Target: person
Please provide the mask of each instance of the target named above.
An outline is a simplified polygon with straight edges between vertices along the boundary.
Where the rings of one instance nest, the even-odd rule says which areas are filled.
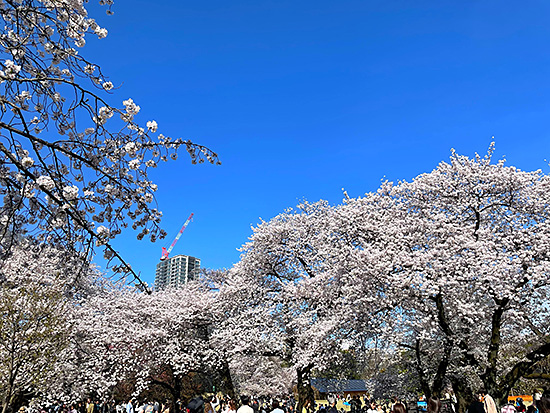
[[[407,413],[406,410],[405,406],[401,403],[396,401],[393,406],[392,411],[394,413]]]
[[[188,403],[187,408],[189,411],[189,413],[203,413],[204,411],[204,406],[205,406],[203,398],[199,396],[193,399]]]
[[[227,403],[226,409],[221,413],[236,413],[237,410],[235,401],[232,399],[230,399]]]
[[[370,406],[367,411],[367,413],[378,413],[378,410],[377,410],[375,401],[373,400],[370,404]]]
[[[538,409],[539,413],[550,413],[550,392],[546,391],[545,390],[542,394],[541,398],[538,402]]]
[[[453,390],[451,389],[449,393],[450,393],[450,397],[449,397],[451,405],[452,412],[454,413],[458,410],[457,409],[458,400]]]
[[[440,398],[430,397],[427,401],[427,413],[438,413],[441,411],[442,403],[439,399]]]
[[[134,413],[134,408],[132,403],[132,399],[130,399],[126,405],[126,413]]]
[[[246,395],[241,395],[241,406],[237,411],[237,413],[254,413],[254,411],[250,405],[250,397]]]
[[[338,413],[336,406],[336,400],[334,399],[330,402],[330,406],[327,412],[328,413]]]
[[[491,395],[486,393],[484,396],[484,401],[483,399],[484,404],[484,408],[486,413],[498,413],[497,407],[495,402]]]
[[[517,411],[514,405],[514,401],[513,399],[509,399],[507,404],[502,407],[501,412],[502,413],[516,413]]]
[[[353,403],[354,411],[354,412],[358,412],[360,411],[362,407],[361,402],[357,395],[354,395],[352,398],[351,403]]]
[[[254,413],[259,413],[260,409],[259,401],[255,398],[254,398],[249,405],[253,410]]]
[[[219,401],[217,400],[216,396],[211,396],[210,398],[209,396],[207,403],[205,404],[204,413],[216,413],[216,412],[215,408],[219,405]]]
[[[393,411],[394,405],[399,402],[398,401],[398,400],[396,396],[392,396],[390,403],[390,411]]]
[[[541,394],[540,389],[536,388],[533,393],[533,405],[537,408],[538,408],[538,404],[542,397],[542,392]]]
[[[526,407],[521,397],[518,397],[516,400],[516,408],[517,412],[522,413],[526,412]]]
[[[277,400],[273,400],[271,408],[272,408],[271,413],[284,413],[284,412],[280,407],[279,403]]]
[[[483,396],[485,392],[484,390],[479,390],[476,396],[476,397],[473,402],[469,405],[468,410],[467,408],[468,413],[485,413],[485,409],[483,401]]]
[[[86,413],[94,413],[94,408],[95,408],[94,404],[90,398],[89,397],[86,406]]]

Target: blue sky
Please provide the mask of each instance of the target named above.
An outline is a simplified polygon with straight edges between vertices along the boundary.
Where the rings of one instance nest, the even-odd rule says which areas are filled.
[[[164,242],[137,241],[130,229],[114,242],[115,246],[150,284],[163,246],[168,246],[192,211],[196,216],[171,254],[181,253],[200,257],[205,268],[229,267],[240,258],[237,248],[245,242],[260,217],[267,220],[304,199],[340,203],[344,187],[352,197],[377,189],[382,178],[409,180],[448,159],[452,147],[462,154],[484,153],[495,135],[496,156],[524,170],[549,169],[545,159],[550,157],[550,3],[546,1],[350,1],[261,1],[166,0],[154,4],[139,0],[117,0],[110,18],[98,5],[90,5],[91,14],[110,32],[102,41],[90,40],[81,52],[99,64],[118,88],[111,99],[118,103],[131,96],[141,107],[140,121],[155,119],[164,135],[191,139],[218,152],[223,166],[191,165],[185,156],[156,170],[152,177],[159,186],[157,200],[164,215],[163,226],[170,234]]]

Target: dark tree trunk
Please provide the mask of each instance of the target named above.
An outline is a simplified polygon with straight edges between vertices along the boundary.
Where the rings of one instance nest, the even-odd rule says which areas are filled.
[[[427,399],[432,396],[431,388],[425,376],[423,368],[421,353],[421,342],[418,338],[415,343],[415,365],[419,379],[420,383],[421,389]]]
[[[443,344],[444,345],[442,358],[439,362],[435,377],[431,387],[431,396],[440,398],[443,391],[446,377],[451,355],[454,345],[454,334],[447,316],[445,308],[444,299],[442,293],[439,293],[431,298],[435,303],[437,311],[437,317],[439,326],[446,337]]]
[[[491,337],[487,355],[487,366],[482,376],[482,378],[486,391],[494,398],[497,405],[499,405],[503,396],[508,396],[501,394],[497,381],[497,365],[501,341],[501,331],[502,319],[505,309],[508,304],[509,300],[496,300],[497,307],[492,315],[491,332]]]
[[[182,386],[182,382],[181,378],[174,376],[173,383],[174,381],[173,391],[171,392],[172,396],[172,405],[171,412],[175,413],[179,413],[178,410],[178,406],[177,402],[178,400],[181,396]]]
[[[312,411],[314,404],[314,394],[313,389],[310,382],[310,375],[313,365],[311,364],[302,369],[297,369],[297,387],[298,399],[296,409],[296,413],[303,413],[304,407],[308,413]]]
[[[434,397],[441,398],[444,389],[445,381],[447,377],[447,370],[450,362],[450,358],[453,347],[453,342],[449,339],[445,340],[443,356],[439,362],[436,374],[432,383],[430,384],[425,374],[423,366],[421,344],[420,339],[416,339],[414,350],[415,352],[415,365],[419,379],[421,390],[427,398]]]
[[[222,386],[221,390],[232,399],[235,400],[235,394],[234,387],[228,362],[224,360],[221,371],[220,370],[221,386]]]
[[[457,413],[464,413],[470,404],[473,400],[473,394],[470,388],[467,386],[465,378],[454,376],[449,377],[451,382],[453,390],[457,399]]]
[[[182,384],[181,379],[175,376],[172,368],[168,365],[164,365],[163,367],[165,375],[167,380],[163,380],[158,378],[151,377],[151,383],[160,386],[165,389],[169,392],[172,398],[171,407],[170,409],[171,413],[178,413],[177,406],[177,401],[180,397],[181,392],[182,388]]]
[[[451,354],[453,348],[453,344],[451,340],[447,339],[444,345],[444,353],[442,358],[439,363],[437,372],[433,382],[432,391],[432,397],[441,398],[444,388],[445,381],[450,360]]]

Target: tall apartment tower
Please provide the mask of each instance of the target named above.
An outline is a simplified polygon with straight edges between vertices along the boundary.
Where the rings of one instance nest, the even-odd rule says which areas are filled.
[[[183,255],[176,255],[158,263],[156,267],[155,284],[155,290],[161,290],[167,288],[176,288],[188,282],[197,278],[200,270],[200,259],[194,257]]]

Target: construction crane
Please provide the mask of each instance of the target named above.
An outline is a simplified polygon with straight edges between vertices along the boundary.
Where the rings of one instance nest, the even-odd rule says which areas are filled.
[[[195,213],[191,213],[189,217],[183,225],[181,229],[168,249],[162,247],[162,255],[160,259],[162,261],[166,260],[169,256],[169,255],[173,248],[174,247],[184,231],[191,220],[194,214]]]

